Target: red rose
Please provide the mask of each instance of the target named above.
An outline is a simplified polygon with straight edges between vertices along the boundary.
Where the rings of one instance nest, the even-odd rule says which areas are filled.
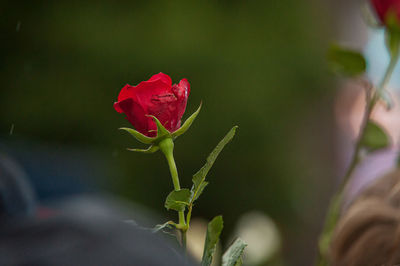
[[[375,10],[375,11],[382,23],[386,23],[388,12],[392,12],[396,15],[398,20],[400,20],[400,0],[371,0],[371,2]]]
[[[153,76],[147,81],[140,82],[137,86],[125,85],[119,94],[118,101],[114,103],[114,107],[117,112],[125,114],[128,121],[134,126],[136,130],[145,135],[151,137],[156,136],[157,127],[152,118],[146,115],[155,116],[168,131],[173,132],[180,128],[181,123],[181,119],[185,111],[187,101],[190,91],[190,85],[186,79],[183,79],[177,84],[172,85],[172,80],[168,75],[160,73]]]

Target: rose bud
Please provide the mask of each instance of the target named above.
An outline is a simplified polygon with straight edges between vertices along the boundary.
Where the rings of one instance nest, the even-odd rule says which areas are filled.
[[[172,85],[171,79],[167,74],[160,73],[152,76],[148,81],[141,82],[136,86],[132,86],[128,84],[123,87],[118,97],[118,101],[114,105],[115,111],[126,114],[126,119],[134,126],[136,130],[145,135],[151,137],[156,136],[157,130],[156,124],[151,117],[145,115],[154,115],[169,132],[175,132],[180,126],[182,117],[185,110],[187,101],[190,91],[190,86],[187,80],[183,79],[177,84]]]
[[[148,81],[141,81],[137,86],[125,85],[119,94],[118,101],[114,103],[114,107],[117,112],[125,114],[128,121],[133,125],[135,129],[125,128],[120,128],[127,131],[140,141],[146,144],[153,144],[148,150],[143,150],[131,149],[137,151],[153,152],[158,150],[158,143],[163,139],[167,137],[174,139],[185,132],[190,126],[199,112],[201,107],[181,126],[181,119],[185,111],[187,101],[190,91],[190,84],[186,79],[182,79],[178,84],[173,84],[171,79],[167,74],[160,73],[152,76]]]
[[[388,16],[388,15],[393,14],[398,21],[400,20],[400,0],[371,0],[372,5],[379,19],[383,24],[387,24]]]

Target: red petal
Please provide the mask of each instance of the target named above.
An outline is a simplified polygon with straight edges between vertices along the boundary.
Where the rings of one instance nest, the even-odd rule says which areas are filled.
[[[119,103],[120,102],[115,102],[113,105],[114,109],[119,113],[123,113],[123,110],[120,108]]]
[[[166,94],[171,93],[171,87],[165,83],[160,79],[156,79],[158,80],[141,82],[138,86],[135,87],[135,95],[138,103],[147,111],[147,107],[151,105],[152,105],[152,100],[153,96],[158,95],[162,95]]]
[[[135,98],[135,94],[134,91],[135,87],[128,84],[126,84],[121,90],[118,96],[118,101],[121,101],[130,98]]]
[[[148,113],[158,118],[161,123],[167,130],[171,131],[175,128],[177,120],[176,113],[176,106],[177,98],[171,93],[163,95],[157,95],[153,96],[152,100],[152,104],[148,106]]]
[[[175,104],[175,112],[173,116],[174,117],[176,118],[174,122],[174,124],[172,130],[173,131],[177,130],[180,126],[181,122],[181,119],[185,111],[187,103],[187,101],[190,91],[190,86],[189,82],[185,79],[182,79],[179,83],[178,85],[173,85],[172,90],[172,91],[177,98],[177,100]]]
[[[180,127],[182,117],[185,110],[188,97],[190,90],[190,84],[186,79],[182,79],[178,85],[173,85],[170,76],[160,73],[152,76],[148,81],[141,82],[136,86],[127,85],[123,87],[118,97],[118,101],[114,105],[115,110],[120,113],[125,113],[128,120],[134,126],[136,130],[148,136],[155,136],[157,127],[153,120],[145,115],[147,114],[152,115],[158,118],[162,124],[166,127],[166,129],[172,132],[176,130]]]
[[[143,108],[138,104],[131,99],[126,99],[122,101],[115,104],[116,105],[125,113],[126,117],[127,120],[133,125],[135,129],[145,135],[150,136],[154,136],[156,132],[149,132],[150,129],[154,129],[155,124],[154,123],[151,118],[145,116],[146,114]],[[152,122],[154,125],[153,127],[151,124]]]
[[[151,84],[155,82],[159,83],[160,82],[164,83],[163,88],[169,88],[172,86],[172,82],[171,78],[167,75],[163,73],[159,72],[161,73],[154,75],[147,81],[140,82],[137,86],[132,86],[128,84],[125,85],[121,90],[118,97],[118,101],[120,101],[124,100],[128,98],[132,98],[136,100],[136,95],[137,91],[147,87]]]
[[[154,75],[147,81],[152,81],[159,80],[159,79],[163,82],[170,87],[172,86],[172,82],[171,78],[167,75],[161,72],[159,73]]]
[[[174,85],[172,89],[173,92],[178,99],[186,98],[186,101],[188,97],[190,92],[190,85],[187,79],[182,79],[179,83],[178,85]]]

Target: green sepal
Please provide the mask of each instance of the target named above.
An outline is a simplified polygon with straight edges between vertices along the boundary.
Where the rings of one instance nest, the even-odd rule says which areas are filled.
[[[185,133],[190,127],[196,118],[200,111],[202,106],[202,103],[200,103],[200,105],[196,111],[187,119],[181,127],[174,132],[172,133],[172,137],[175,138],[176,138],[181,135]]]
[[[155,138],[153,138],[146,136],[143,134],[133,129],[129,128],[118,128],[121,130],[127,131],[129,133],[139,141],[145,144],[152,144],[154,142]]]
[[[165,203],[165,207],[167,210],[172,209],[178,211],[184,211],[185,209],[189,204],[190,199],[191,195],[190,191],[187,189],[182,189],[180,190],[172,191],[167,197]]]
[[[127,150],[135,152],[147,153],[148,154],[154,153],[159,150],[159,146],[154,145],[150,145],[148,149],[135,149],[127,148]]]
[[[222,258],[222,266],[231,266],[242,265],[242,260],[241,258],[245,248],[248,245],[241,239],[239,238],[238,237],[226,251],[223,255]]]
[[[127,150],[146,153],[152,153],[158,151],[158,144],[164,139],[168,137],[174,139],[183,134],[188,130],[195,119],[199,113],[201,109],[202,104],[200,104],[199,108],[189,117],[179,129],[172,133],[168,131],[156,117],[152,115],[146,115],[147,117],[151,117],[156,124],[157,128],[157,133],[156,137],[149,137],[131,128],[120,128],[120,129],[128,132],[139,141],[145,144],[153,144],[147,149],[129,149]]]
[[[163,137],[165,136],[169,136],[171,135],[170,133],[162,124],[155,116],[151,115],[145,115],[152,118],[156,124],[157,126],[157,135],[155,139],[158,140]]]
[[[153,153],[159,150],[159,146],[158,145],[161,141],[167,137],[171,137],[171,133],[166,129],[156,117],[151,115],[147,115],[147,116],[152,118],[156,124],[157,126],[157,136],[155,137],[149,137],[133,129],[129,128],[120,128],[121,130],[125,130],[133,136],[139,141],[145,144],[153,144],[147,149],[132,149],[128,148],[129,151],[132,151],[146,153]]]
[[[360,144],[370,152],[384,148],[388,146],[389,146],[390,142],[389,138],[386,132],[379,125],[374,122],[370,120],[367,124],[366,126],[365,133],[363,137],[360,142]]]
[[[196,200],[200,195],[203,191],[205,187],[208,183],[204,181],[209,171],[213,165],[218,156],[225,146],[227,144],[232,140],[238,127],[239,126],[234,126],[224,137],[218,144],[210,154],[207,158],[205,165],[196,173],[193,176],[193,185],[191,189],[192,196],[191,200],[192,202]]]
[[[212,221],[208,223],[207,231],[206,236],[204,247],[203,255],[201,263],[201,266],[207,266],[211,265],[218,241],[223,228],[223,221],[222,216],[216,216]]]

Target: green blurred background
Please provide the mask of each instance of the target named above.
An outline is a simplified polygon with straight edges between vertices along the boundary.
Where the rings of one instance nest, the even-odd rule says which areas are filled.
[[[172,187],[167,165],[161,154],[147,155],[126,152],[125,147],[141,147],[139,143],[117,128],[130,125],[112,106],[121,88],[127,83],[134,85],[159,72],[169,74],[175,83],[186,77],[192,85],[185,119],[203,101],[203,109],[189,132],[177,140],[175,152],[182,184],[190,187],[191,177],[203,164],[207,155],[233,125],[240,125],[237,135],[220,156],[209,175],[210,184],[195,208],[193,215],[209,219],[218,214],[223,214],[225,222],[223,237],[227,240],[241,214],[253,210],[259,210],[270,216],[277,224],[283,239],[281,258],[285,265],[306,265],[311,263],[316,250],[316,239],[331,189],[333,164],[331,106],[333,97],[332,82],[325,65],[325,50],[331,38],[331,25],[325,1],[311,0],[227,1],[174,1],[2,1],[1,10],[0,139],[10,152],[17,149],[23,153],[33,147],[38,150],[68,152],[67,157],[79,154],[81,162],[90,161],[91,175],[98,173],[102,189],[151,208],[163,217],[176,217],[162,208],[164,199]],[[71,167],[66,161],[58,170],[69,176]]]

